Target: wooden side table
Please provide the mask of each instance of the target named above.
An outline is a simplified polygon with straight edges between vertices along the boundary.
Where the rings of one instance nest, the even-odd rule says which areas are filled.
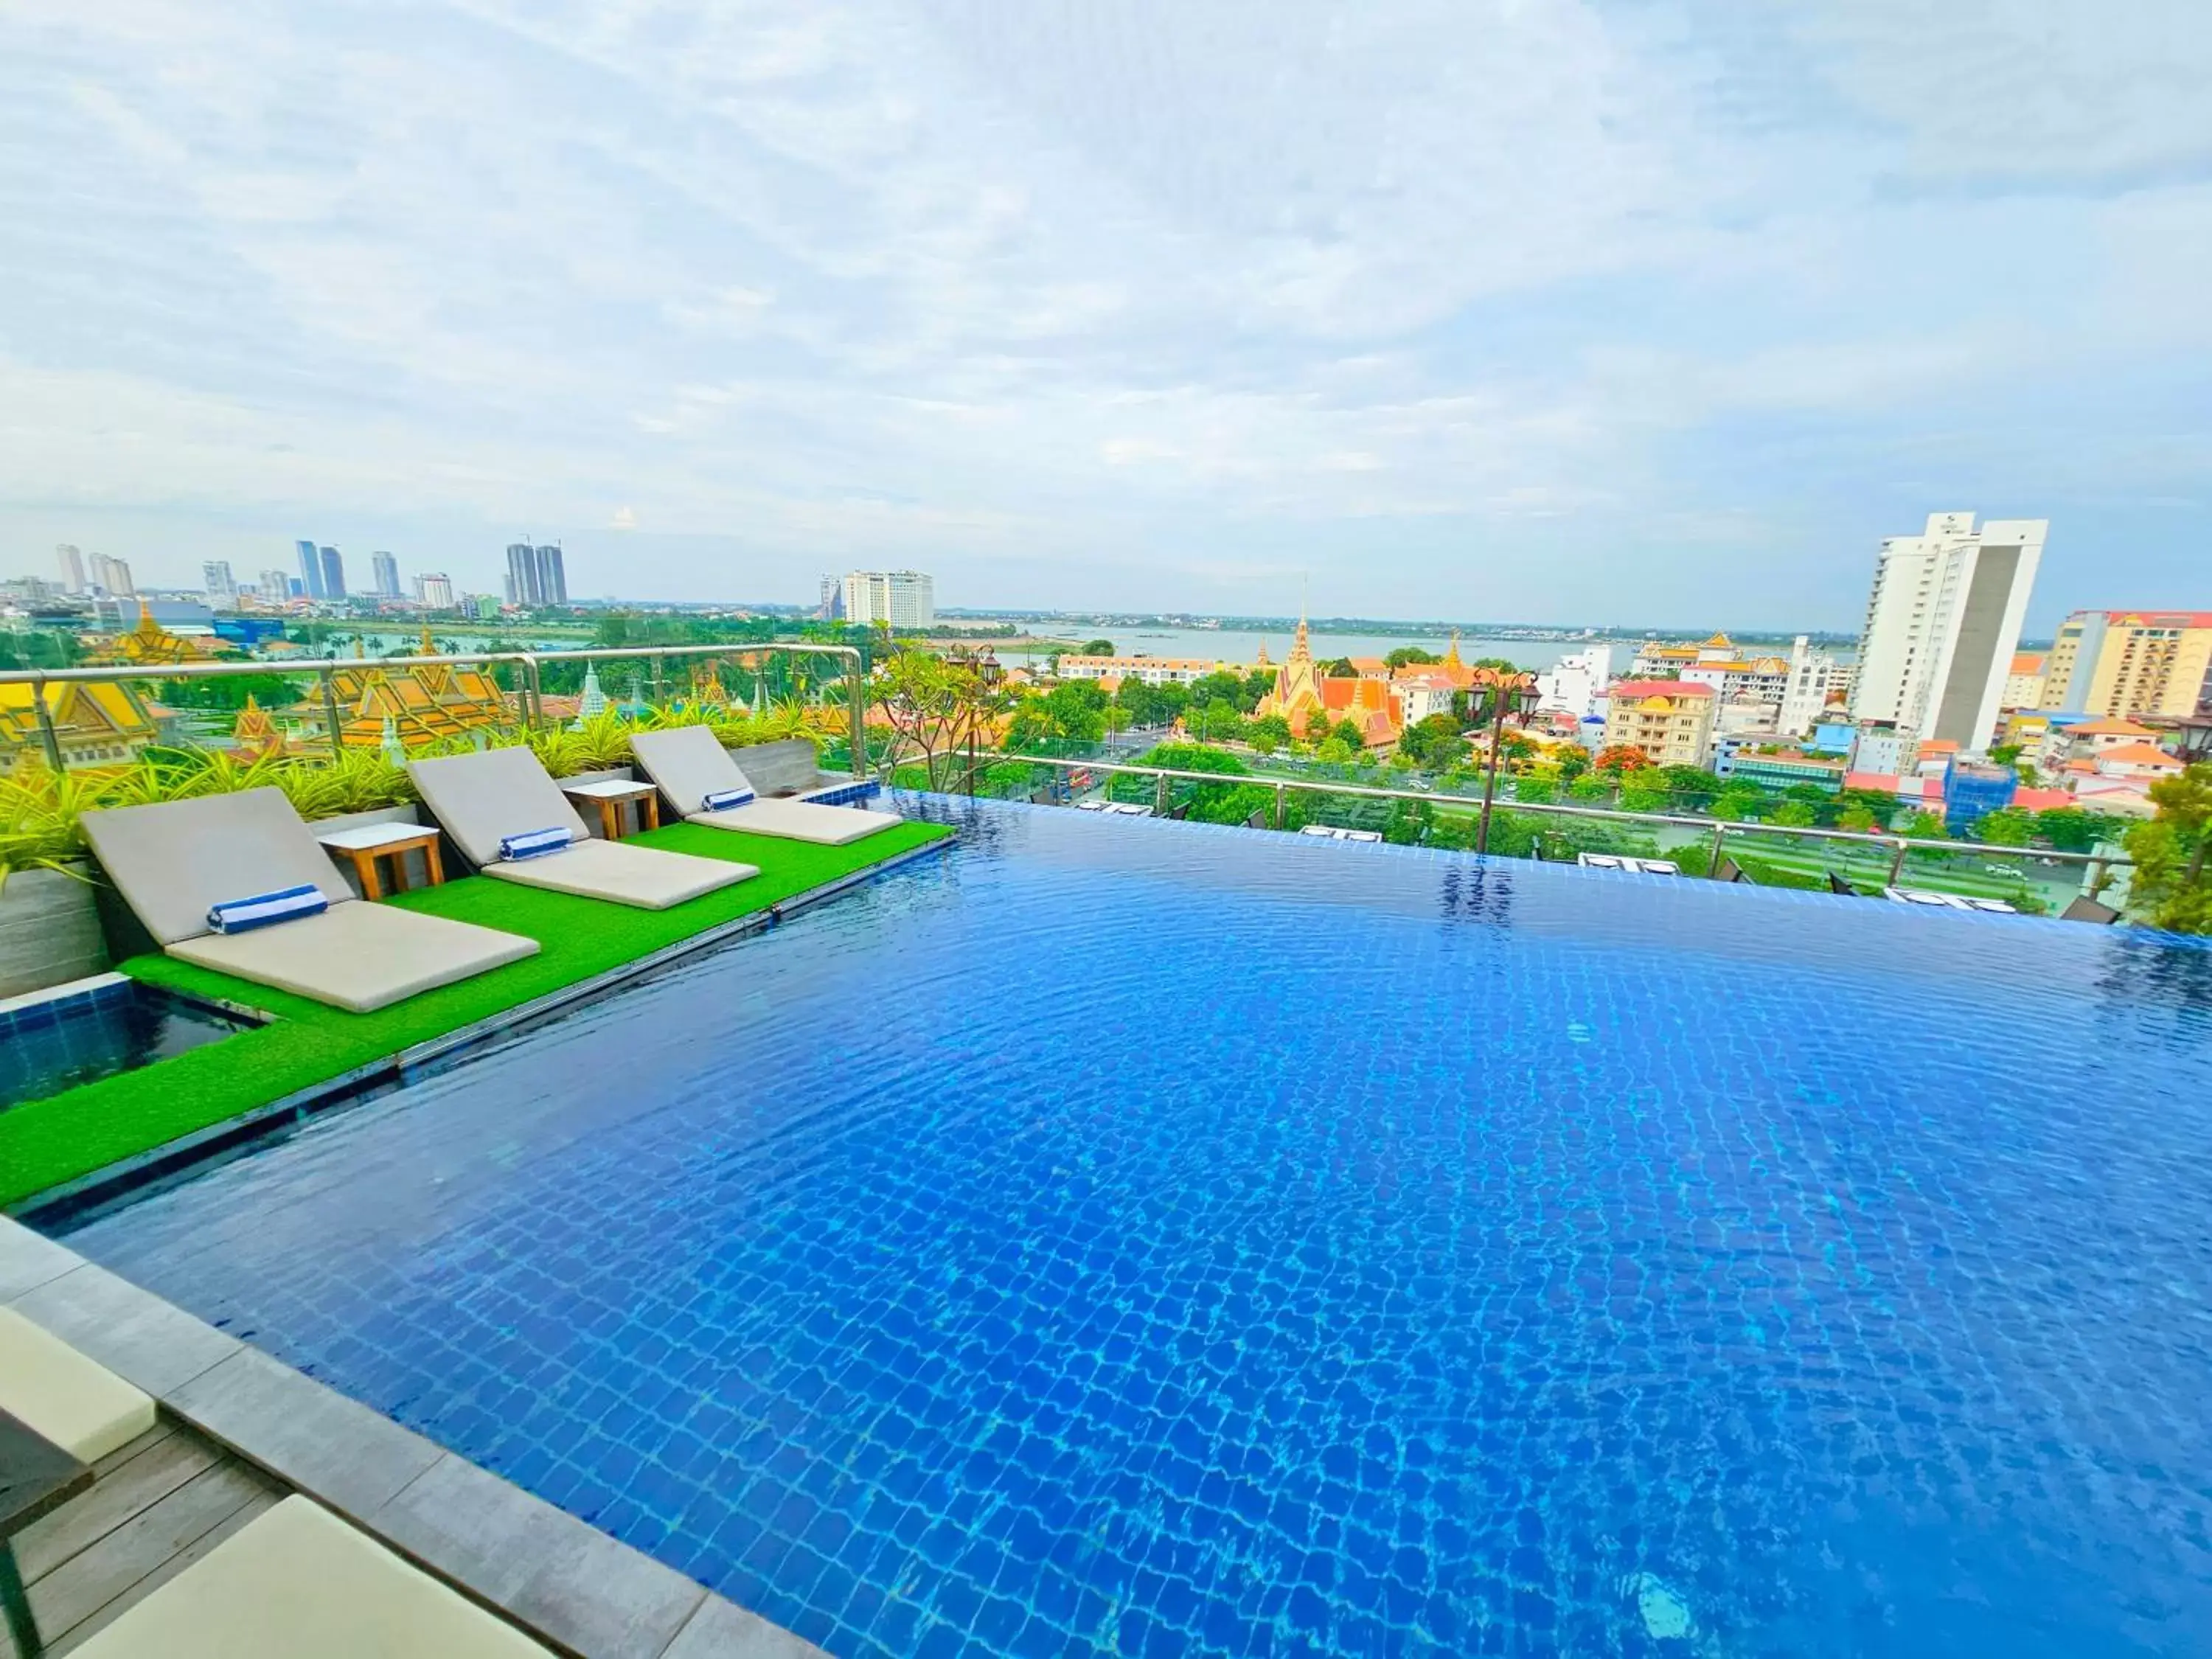
[[[603,837],[611,842],[623,838],[625,824],[624,805],[636,802],[641,830],[659,828],[657,787],[649,782],[609,780],[580,784],[562,783],[561,788],[573,801],[593,803],[598,808]]]
[[[365,899],[374,902],[385,895],[378,862],[387,856],[392,860],[392,893],[408,891],[405,854],[419,849],[424,855],[429,885],[441,885],[444,880],[437,829],[410,823],[386,823],[359,826],[317,836],[322,847],[349,861]]]

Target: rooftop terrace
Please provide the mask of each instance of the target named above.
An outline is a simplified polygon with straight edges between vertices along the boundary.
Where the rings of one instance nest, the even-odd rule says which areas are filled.
[[[2212,1620],[2212,1574],[2186,1518],[2208,1477],[2193,1311],[2212,1290],[2195,1237],[2212,1068],[2212,950],[2146,933],[1030,806],[907,798],[908,862],[726,949],[706,950],[222,1162],[57,1218],[72,1248],[441,1447],[839,1656],[1071,1652],[2180,1652]],[[586,930],[542,916],[536,934],[570,950]],[[2097,1055],[2093,1091],[2049,1052]]]

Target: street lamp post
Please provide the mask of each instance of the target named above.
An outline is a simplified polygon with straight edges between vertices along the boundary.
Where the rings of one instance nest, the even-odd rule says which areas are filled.
[[[1477,669],[1472,689],[1482,697],[1490,729],[1489,749],[1477,840],[1477,852],[1486,855],[1498,769],[1502,754],[1502,732],[1509,715],[1524,726],[1538,695],[1535,677],[1527,672]]]

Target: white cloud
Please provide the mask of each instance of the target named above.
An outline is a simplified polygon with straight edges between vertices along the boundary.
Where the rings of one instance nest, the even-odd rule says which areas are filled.
[[[0,509],[274,517],[406,507],[441,547],[497,546],[517,520],[625,530],[620,578],[660,592],[720,591],[739,544],[769,592],[851,551],[938,562],[947,597],[1176,603],[1184,572],[1226,585],[1276,568],[1271,537],[1323,548],[1330,609],[1495,605],[1528,615],[1675,593],[1663,538],[1755,521],[1773,555],[1731,579],[1730,602],[1831,602],[1814,576],[1895,526],[1899,455],[1922,443],[1954,483],[2063,519],[2052,456],[2118,455],[2147,494],[2204,500],[2205,447],[2176,422],[2212,350],[2195,273],[2212,244],[2212,146],[2199,100],[2212,31],[2196,7],[2147,0],[2125,29],[2077,0],[1852,1],[1771,15],[1696,0],[1682,21],[1578,0],[1120,0],[1076,9],[1008,0],[452,0],[420,5],[40,2],[0,17],[0,89],[41,143],[0,155],[0,382],[9,396]],[[1445,528],[1504,553],[1572,546],[1573,559],[1505,557],[1495,579],[1439,540]],[[1747,432],[1777,465],[1746,477]]]

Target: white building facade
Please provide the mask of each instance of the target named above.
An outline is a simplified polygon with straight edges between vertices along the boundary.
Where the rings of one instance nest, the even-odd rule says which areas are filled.
[[[1605,689],[1613,678],[1612,647],[1606,644],[1595,644],[1584,652],[1561,655],[1551,668],[1538,674],[1539,710],[1559,710],[1574,714],[1579,721],[1595,716],[1601,719],[1606,712]]]
[[[1868,608],[1850,709],[1856,720],[1893,722],[1925,739],[1955,741],[1966,752],[1984,750],[1995,732],[2003,691],[2047,534],[2048,520],[1988,520],[1977,531],[1972,512],[1931,514],[1923,534],[1883,540]]]
[[[1836,694],[1848,692],[1851,680],[1850,671],[1828,653],[1810,649],[1808,636],[1799,635],[1794,641],[1785,688],[1782,698],[1777,729],[1784,735],[1794,738],[1804,736]]]
[[[933,578],[927,574],[908,570],[885,572],[853,572],[843,579],[844,620],[850,624],[866,627],[886,623],[893,629],[927,629],[935,625]]]

